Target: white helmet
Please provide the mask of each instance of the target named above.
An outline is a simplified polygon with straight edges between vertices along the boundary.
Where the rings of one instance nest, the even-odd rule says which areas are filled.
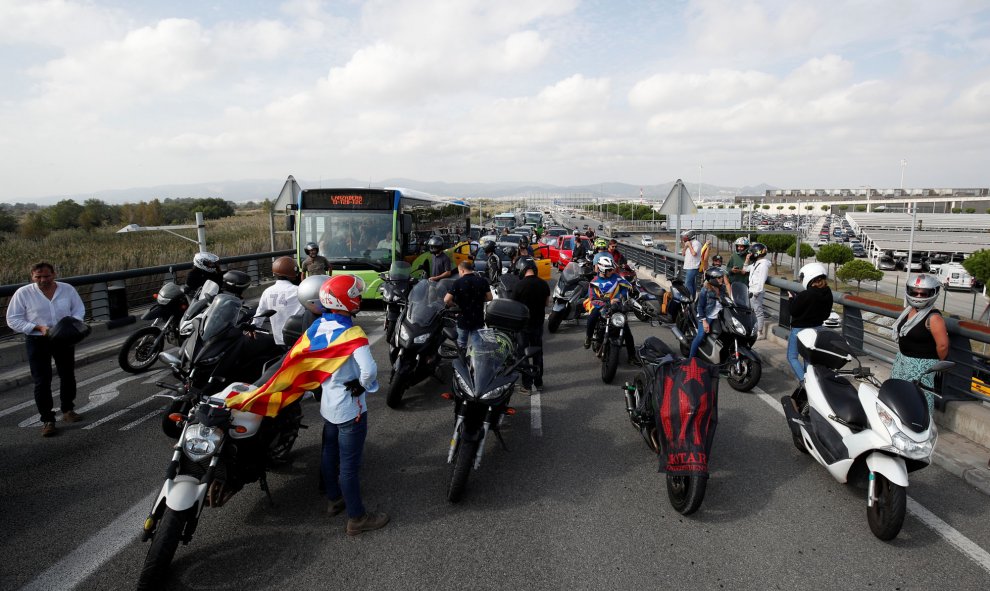
[[[614,270],[616,267],[615,263],[612,257],[608,256],[603,256],[598,259],[597,266],[600,272],[604,272]]]
[[[320,300],[320,289],[325,282],[329,279],[329,276],[321,274],[319,275],[312,275],[303,280],[299,285],[297,291],[297,297],[300,303],[308,310],[312,313],[318,316],[322,315],[325,311]]]
[[[942,286],[937,279],[927,274],[920,274],[909,278],[906,284],[906,298],[909,305],[918,309],[925,308],[936,300]]]
[[[827,269],[823,264],[815,262],[807,264],[800,269],[798,277],[805,289],[807,289],[812,281],[820,277],[827,277]]]
[[[219,257],[212,253],[203,251],[196,254],[193,259],[193,264],[195,267],[207,272],[215,272],[219,270]]]

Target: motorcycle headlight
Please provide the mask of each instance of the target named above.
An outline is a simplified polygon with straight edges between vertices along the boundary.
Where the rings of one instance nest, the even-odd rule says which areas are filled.
[[[514,382],[510,382],[487,392],[483,394],[480,398],[482,400],[487,400],[496,399],[500,397],[512,387]]]
[[[398,334],[400,338],[404,341],[408,341],[410,337],[409,332],[404,324],[400,326]]]
[[[473,398],[473,390],[470,384],[455,370],[453,374],[456,383],[459,389],[466,395]]]
[[[561,288],[558,284],[554,289],[553,296],[555,298],[563,297],[563,293]]]
[[[930,435],[928,439],[922,442],[915,441],[906,435],[901,428],[899,423],[885,406],[878,402],[876,408],[879,418],[891,437],[892,445],[888,447],[890,451],[901,454],[908,458],[919,460],[926,459],[932,454],[937,438],[937,430],[934,424],[930,424]]]
[[[413,339],[413,343],[420,345],[426,343],[430,336],[430,333],[425,333],[418,336]]]
[[[731,324],[734,331],[739,334],[745,336],[747,333],[745,326],[736,318],[734,316],[730,316],[731,320]]]
[[[185,436],[182,447],[184,453],[193,461],[201,461],[213,455],[216,451],[224,435],[223,431],[219,428],[197,424],[188,426]]]
[[[626,317],[624,313],[615,312],[610,318],[610,322],[613,326],[618,328],[624,326],[626,323]]]

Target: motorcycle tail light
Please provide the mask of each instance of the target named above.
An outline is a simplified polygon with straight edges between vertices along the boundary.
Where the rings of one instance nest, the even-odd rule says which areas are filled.
[[[159,295],[158,293],[154,293],[152,297],[157,300],[158,299]]]
[[[513,407],[508,407],[505,412],[506,415],[512,416],[516,414],[516,409]]]
[[[233,431],[239,434],[241,434],[246,433],[248,429],[244,426],[242,425],[237,425],[233,427]]]
[[[447,400],[451,400],[453,399],[453,395],[449,392],[444,392],[440,395],[443,399]]]

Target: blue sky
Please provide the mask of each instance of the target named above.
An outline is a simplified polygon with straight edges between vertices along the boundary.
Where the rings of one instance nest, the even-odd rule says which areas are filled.
[[[766,183],[789,188],[897,187],[905,158],[905,187],[990,186],[985,170],[990,150],[990,9],[984,1],[700,1],[556,0],[191,1],[152,2],[45,0],[0,2],[0,175],[0,202],[132,187],[247,179],[400,177],[457,182],[522,181],[575,184],[615,181],[649,185],[680,178],[714,184],[736,186]]]

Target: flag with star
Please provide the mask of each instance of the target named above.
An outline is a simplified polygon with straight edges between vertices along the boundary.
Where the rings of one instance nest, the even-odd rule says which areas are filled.
[[[233,395],[226,400],[226,406],[232,409],[274,417],[286,406],[297,400],[307,391],[319,388],[350,356],[358,348],[368,344],[368,338],[361,327],[353,325],[343,317],[331,315],[317,320],[302,335],[286,355],[279,369],[261,386]]]
[[[657,420],[662,442],[662,453],[660,457],[660,470],[668,473],[698,475],[708,473],[708,457],[712,444],[717,423],[717,400],[718,380],[717,367],[696,358],[689,358],[665,367],[661,380],[662,390]]]

